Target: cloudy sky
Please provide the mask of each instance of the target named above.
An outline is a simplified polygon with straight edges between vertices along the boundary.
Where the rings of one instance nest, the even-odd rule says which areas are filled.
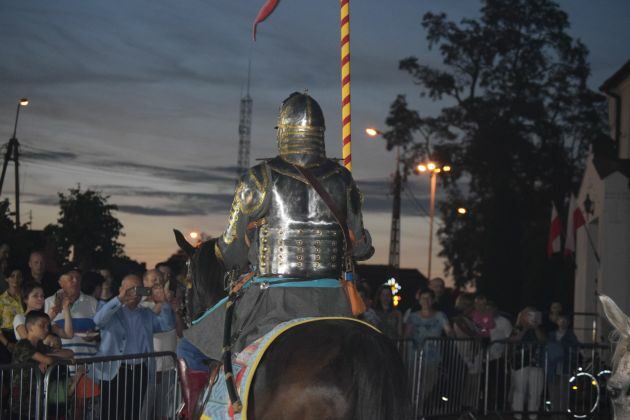
[[[251,91],[253,110],[251,160],[276,155],[274,128],[279,104],[290,92],[307,89],[321,104],[327,119],[327,150],[330,157],[341,157],[339,42],[339,1],[283,0],[272,16],[259,26],[258,42],[251,42],[251,24],[264,0],[103,0],[7,1],[0,2],[0,143],[6,143],[12,134],[17,99],[28,96],[32,104],[21,111],[17,136],[22,146],[23,163],[21,167],[22,221],[32,216],[34,229],[56,221],[58,194],[78,185],[103,191],[120,209],[117,215],[124,225],[126,253],[151,265],[169,256],[175,250],[171,229],[197,230],[218,236],[227,221],[237,162],[239,100],[246,86],[248,59],[252,62]],[[454,20],[478,15],[479,2],[471,0],[355,0],[351,2],[353,157],[354,175],[366,196],[366,226],[371,230],[377,250],[373,263],[387,263],[391,206],[388,186],[394,158],[379,140],[369,139],[362,133],[365,126],[383,127],[389,105],[398,93],[407,94],[410,102],[425,115],[434,113],[440,106],[419,97],[410,77],[397,69],[399,59],[412,55],[438,66],[440,57],[428,50],[420,20],[426,11],[444,11]],[[559,3],[570,14],[572,36],[581,38],[590,50],[593,73],[590,86],[596,88],[629,58],[627,44],[630,34],[630,3],[626,0],[564,0]],[[404,193],[401,266],[427,270],[428,219],[420,206],[427,207],[428,184],[425,179],[413,179]],[[13,198],[13,171],[10,167],[1,196]],[[435,260],[433,272],[441,271],[442,262]]]

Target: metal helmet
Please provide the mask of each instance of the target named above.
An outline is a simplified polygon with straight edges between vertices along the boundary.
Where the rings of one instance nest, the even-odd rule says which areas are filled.
[[[323,113],[318,103],[307,94],[294,92],[281,104],[277,131],[278,146],[280,155],[285,161],[307,167],[316,165],[326,158],[324,136],[325,126]]]

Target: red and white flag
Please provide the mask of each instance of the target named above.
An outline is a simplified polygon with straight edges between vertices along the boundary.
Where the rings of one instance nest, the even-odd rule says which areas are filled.
[[[567,223],[566,238],[565,242],[564,255],[569,256],[575,253],[576,243],[576,233],[578,229],[586,223],[583,213],[577,203],[575,196],[571,194]]]
[[[548,256],[552,256],[553,254],[561,251],[561,242],[562,224],[557,211],[555,204],[552,203],[552,210],[550,227],[547,248],[547,252]]]

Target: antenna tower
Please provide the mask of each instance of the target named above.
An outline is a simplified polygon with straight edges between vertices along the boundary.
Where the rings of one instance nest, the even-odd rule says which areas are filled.
[[[239,125],[238,129],[239,133],[238,168],[238,172],[237,176],[240,177],[249,167],[249,162],[251,138],[252,105],[252,100],[249,93],[251,73],[251,57],[248,63],[247,89],[245,96],[241,98],[240,105],[240,110]]]

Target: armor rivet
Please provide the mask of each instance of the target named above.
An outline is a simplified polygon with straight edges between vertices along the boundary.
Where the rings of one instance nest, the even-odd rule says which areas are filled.
[[[315,254],[319,254],[321,250],[319,249],[321,248],[315,248]]]
[[[314,265],[315,267],[319,267],[320,265],[320,263],[319,262],[315,262]]]
[[[304,233],[302,229],[300,229],[298,230],[299,234],[303,234]]]
[[[283,255],[281,254],[279,254],[278,257],[279,259],[283,259]]]
[[[316,261],[319,261],[321,257],[319,256],[321,255],[316,255],[315,258]]]
[[[301,262],[298,262],[297,266],[301,268],[303,265]]]
[[[303,243],[303,241],[302,240],[298,240],[296,241],[297,245],[302,245]]]
[[[302,261],[303,260],[303,256],[299,255],[298,254],[297,259],[298,261]]]
[[[317,246],[321,245],[320,244],[320,242],[321,241],[318,240],[314,241],[314,244]]]
[[[283,249],[281,246],[279,249],[279,252],[282,252],[283,250]]]
[[[318,233],[316,234],[321,236],[322,235],[322,231],[320,230],[319,230],[315,233]]]

